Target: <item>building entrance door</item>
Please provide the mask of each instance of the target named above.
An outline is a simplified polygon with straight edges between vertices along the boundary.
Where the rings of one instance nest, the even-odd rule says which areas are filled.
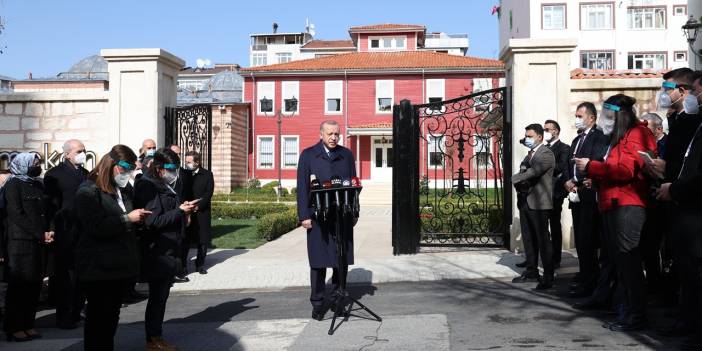
[[[372,155],[371,180],[375,182],[392,182],[393,155],[393,149],[392,138],[384,137],[372,137],[371,151]]]

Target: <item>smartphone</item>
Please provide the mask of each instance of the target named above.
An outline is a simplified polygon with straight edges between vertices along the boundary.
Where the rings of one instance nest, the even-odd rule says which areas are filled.
[[[654,163],[654,161],[650,153],[642,151],[638,151],[638,153],[642,159],[644,159],[645,162],[650,165]]]
[[[203,200],[202,198],[198,198],[198,199],[193,200],[189,202],[190,204],[194,205],[198,203]]]

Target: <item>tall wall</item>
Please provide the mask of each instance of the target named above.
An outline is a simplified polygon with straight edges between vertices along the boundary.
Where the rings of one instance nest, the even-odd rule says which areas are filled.
[[[234,188],[244,186],[246,182],[247,134],[249,111],[249,104],[236,104],[232,105],[212,105],[212,160],[211,171],[213,171],[215,182],[215,192],[231,192]]]

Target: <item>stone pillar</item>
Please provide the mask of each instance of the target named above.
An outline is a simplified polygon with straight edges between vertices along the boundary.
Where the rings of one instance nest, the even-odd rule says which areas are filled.
[[[517,173],[521,162],[529,151],[518,142],[524,135],[524,127],[532,123],[543,124],[546,119],[557,120],[563,129],[560,139],[568,144],[576,136],[568,126],[573,123],[573,112],[569,107],[570,81],[570,66],[571,54],[577,45],[577,39],[510,39],[508,45],[501,53],[500,57],[505,62],[507,85],[513,87],[512,102],[512,169]],[[521,236],[519,213],[517,207],[516,193],[513,192],[513,221],[511,229],[511,248],[519,247]],[[562,212],[563,242],[564,247],[572,247],[572,223],[570,212],[565,205]]]
[[[694,18],[702,22],[702,1],[698,0],[688,0],[688,14]],[[702,69],[702,58],[694,54],[691,49],[689,53],[688,52],[689,67],[696,70]],[[698,32],[698,36],[696,41],[694,44],[694,51],[700,54],[700,50],[702,50],[702,29]]]
[[[108,61],[109,83],[109,127],[109,137],[110,145],[121,143],[131,147],[137,153],[143,140],[148,138],[154,139],[159,147],[163,146],[165,138],[164,127],[165,107],[176,107],[176,94],[177,78],[179,71],[184,65],[185,61],[160,48],[137,48],[135,49],[101,49],[101,55]]]

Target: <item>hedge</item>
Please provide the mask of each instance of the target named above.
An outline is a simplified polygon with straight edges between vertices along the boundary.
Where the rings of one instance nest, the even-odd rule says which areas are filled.
[[[225,218],[240,219],[261,218],[268,214],[279,213],[287,211],[294,207],[281,203],[244,203],[236,204],[212,202],[212,214],[213,218]]]
[[[257,224],[257,228],[256,229],[258,238],[268,240],[268,241],[273,240],[298,227],[299,225],[297,214],[297,211],[294,207],[284,212],[268,214],[260,218]]]

